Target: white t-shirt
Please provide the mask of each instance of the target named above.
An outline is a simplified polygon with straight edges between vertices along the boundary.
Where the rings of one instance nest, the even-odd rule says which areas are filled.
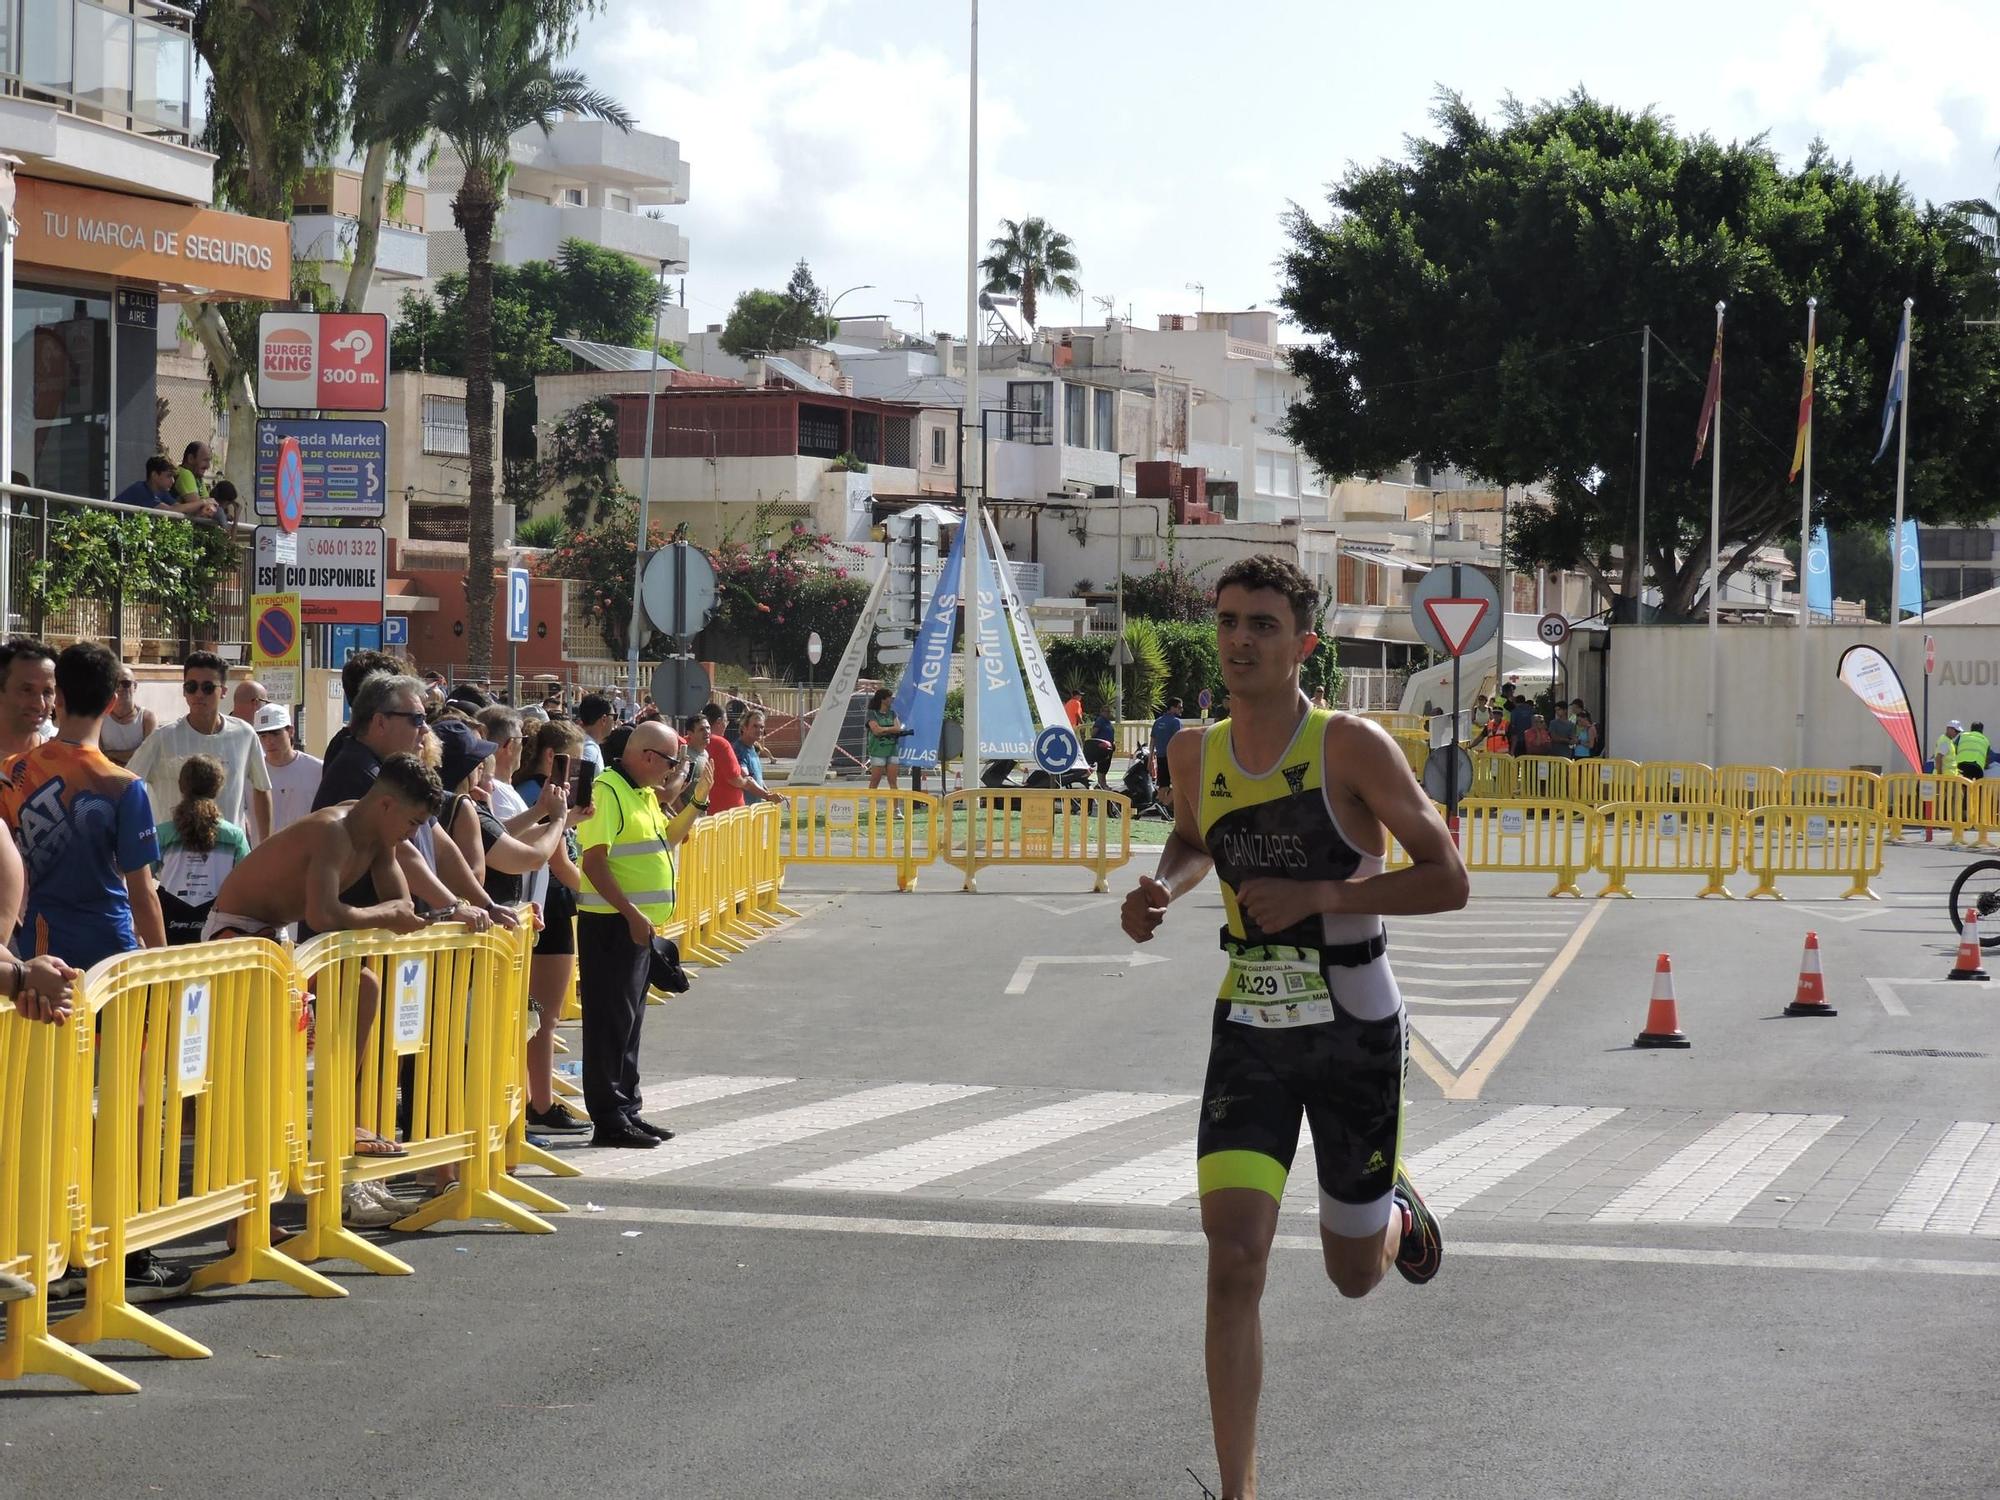
[[[136,750],[127,768],[145,780],[156,816],[168,820],[181,799],[178,776],[185,761],[198,753],[216,757],[224,766],[224,781],[217,799],[223,819],[251,832],[250,821],[246,815],[250,791],[269,791],[272,785],[258,738],[248,723],[225,715],[212,735],[197,732],[185,718],[161,726]]]
[[[601,772],[604,768],[601,746],[586,733],[580,753],[583,761]]]
[[[323,765],[321,758],[298,752],[289,763],[281,767],[265,762],[273,799],[273,833],[279,832],[310,812],[321,780]]]

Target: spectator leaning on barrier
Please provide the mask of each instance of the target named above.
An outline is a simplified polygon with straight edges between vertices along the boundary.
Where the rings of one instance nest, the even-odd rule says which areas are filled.
[[[0,997],[12,1001],[17,1012],[29,1020],[61,1023],[71,1012],[72,982],[82,972],[54,955],[39,955],[23,960],[11,952],[0,951]],[[12,935],[21,919],[26,893],[26,874],[21,854],[11,837],[0,837],[0,933]]]
[[[323,771],[322,759],[298,750],[294,741],[290,711],[286,706],[268,703],[257,710],[252,726],[262,749],[271,786],[273,834],[290,826],[311,811]]]
[[[146,785],[134,773],[111,764],[98,747],[99,724],[115,690],[118,663],[107,649],[91,642],[69,646],[57,660],[58,736],[8,764],[0,791],[0,815],[14,834],[26,867],[29,888],[18,942],[21,953],[52,953],[83,970],[112,955],[141,947],[165,947],[166,938],[152,872],[157,853],[153,808]]]
[[[748,781],[735,750],[726,736],[716,731],[715,721],[698,715],[704,727],[690,732],[686,739],[691,749],[706,753],[713,765],[712,786],[709,796],[710,810],[717,814],[745,806]]]
[[[126,766],[137,750],[158,726],[152,710],[139,708],[135,702],[136,678],[131,666],[120,664],[116,695],[100,726],[100,749],[115,765]]]
[[[523,900],[523,879],[545,865],[560,842],[567,808],[567,787],[547,785],[526,830],[517,838],[492,809],[494,758],[499,744],[481,737],[475,725],[451,718],[434,727],[444,749],[440,777],[448,789],[447,810],[442,821],[492,902],[512,906]],[[511,741],[518,747],[518,727]],[[505,794],[514,796],[510,784]]]
[[[673,1134],[640,1118],[638,1057],[655,928],[673,917],[676,884],[672,849],[685,839],[706,799],[709,783],[697,780],[689,803],[670,818],[663,810],[681,778],[680,741],[664,723],[636,725],[625,732],[614,763],[596,778],[593,812],[580,830],[583,884],[578,896],[577,942],[583,1015],[583,1084],[595,1145],[650,1149]]]
[[[542,923],[530,962],[529,997],[537,1016],[537,1028],[527,1044],[528,1125],[538,1130],[566,1134],[586,1131],[591,1127],[553,1097],[554,1034],[570,988],[574,968],[576,893],[581,883],[581,846],[572,825],[543,873],[531,879],[528,895],[539,911]],[[524,747],[522,771],[515,784],[518,801],[538,802],[552,778],[567,786],[569,769],[578,759],[584,736],[573,723],[551,721],[537,727]],[[566,823],[574,825],[584,809],[573,809]]]
[[[225,774],[219,759],[200,753],[182,762],[179,774],[180,799],[174,808],[171,820],[159,823],[156,832],[159,854],[154,866],[168,944],[185,946],[202,940],[206,923],[224,879],[250,852],[243,829],[223,818],[216,802]]]
[[[170,461],[156,456],[147,460],[144,478],[131,484],[113,498],[118,503],[134,507],[168,510],[196,519],[215,519],[220,508],[206,495],[177,500],[173,492],[177,467]]]
[[[739,721],[737,738],[732,742],[744,780],[743,792],[747,803],[776,802],[782,804],[785,800],[783,794],[771,790],[764,782],[763,751],[762,742],[766,724],[764,711],[754,708],[747,711]]]
[[[13,637],[0,646],[0,768],[55,736],[56,653],[41,641],[26,637]]]
[[[161,727],[142,744],[129,763],[132,771],[146,779],[155,808],[171,807],[179,800],[179,765],[193,754],[211,754],[223,763],[226,778],[218,802],[224,817],[247,831],[254,843],[269,835],[272,813],[270,780],[256,734],[247,722],[222,715],[220,703],[228,669],[217,655],[196,651],[184,660],[182,689],[187,709],[186,717]]]
[[[1536,716],[1532,700],[1524,694],[1517,693],[1508,700],[1506,731],[1510,753],[1517,756],[1526,754],[1529,732],[1533,727]]]
[[[172,490],[176,501],[205,500],[210,498],[206,477],[211,461],[210,448],[197,440],[186,445],[181,464],[175,474]]]
[[[1566,705],[1558,701],[1554,706],[1554,716],[1547,727],[1552,744],[1552,753],[1559,756],[1571,756],[1575,738],[1575,724]]]

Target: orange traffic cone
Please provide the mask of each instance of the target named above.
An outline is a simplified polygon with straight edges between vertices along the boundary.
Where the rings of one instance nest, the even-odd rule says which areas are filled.
[[[1967,908],[1956,961],[1946,978],[1961,981],[1987,981],[1990,977],[1981,965],[1982,950],[1978,929],[1978,914],[1976,908]]]
[[[1669,955],[1663,953],[1658,956],[1654,985],[1645,1028],[1635,1039],[1634,1046],[1640,1048],[1690,1048],[1691,1042],[1679,1028]]]
[[[1809,931],[1806,936],[1795,999],[1783,1009],[1786,1016],[1835,1016],[1838,1012],[1826,999],[1817,933]]]

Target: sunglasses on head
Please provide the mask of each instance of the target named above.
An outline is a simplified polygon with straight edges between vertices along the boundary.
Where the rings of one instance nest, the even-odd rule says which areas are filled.
[[[214,695],[218,690],[220,685],[213,681],[201,681],[189,680],[183,682],[183,693],[187,694]]]

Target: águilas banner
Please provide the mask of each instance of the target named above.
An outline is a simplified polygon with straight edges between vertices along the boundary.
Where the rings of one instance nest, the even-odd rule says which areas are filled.
[[[962,527],[936,581],[907,666],[890,706],[900,723],[912,731],[900,744],[896,759],[902,766],[937,768],[959,604],[958,595],[965,531]]]
[[[1878,648],[1857,644],[1843,653],[1838,666],[1838,678],[1872,711],[1915,773],[1922,774],[1923,768],[1914,720],[1907,693],[1894,666]]]

